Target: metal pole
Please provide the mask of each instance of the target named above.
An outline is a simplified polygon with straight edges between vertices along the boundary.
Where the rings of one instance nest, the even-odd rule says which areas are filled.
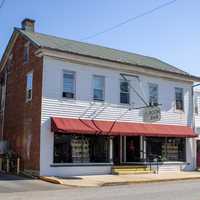
[[[9,173],[10,169],[10,165],[9,167],[10,161],[8,157],[6,160],[6,172]]]
[[[17,175],[19,175],[20,171],[20,158],[18,156],[17,161]]]

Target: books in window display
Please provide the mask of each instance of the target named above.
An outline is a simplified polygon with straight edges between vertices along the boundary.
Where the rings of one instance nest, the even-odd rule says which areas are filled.
[[[89,144],[88,140],[74,139],[71,141],[72,153],[72,159],[73,163],[89,162]]]

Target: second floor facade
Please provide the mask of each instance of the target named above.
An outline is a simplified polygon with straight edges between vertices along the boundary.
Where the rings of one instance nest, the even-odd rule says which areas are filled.
[[[174,124],[192,126],[192,83],[173,79],[144,74],[123,70],[123,65],[120,70],[118,69],[112,69],[108,67],[82,63],[58,59],[44,55],[43,66],[42,114],[42,121],[53,115],[64,117],[87,118],[141,122],[143,122],[143,109],[146,105],[159,106],[161,110],[161,120],[157,123],[168,124]]]

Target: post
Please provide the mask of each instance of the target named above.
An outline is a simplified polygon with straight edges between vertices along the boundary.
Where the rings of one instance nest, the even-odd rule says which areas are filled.
[[[122,152],[123,143],[122,142],[123,136],[120,136],[120,165],[122,162],[122,156],[123,150]]]
[[[147,138],[143,137],[143,148],[144,156],[144,160],[147,160],[146,145],[147,145],[146,139]]]
[[[9,167],[10,162],[8,161],[10,161],[8,157],[6,160],[6,172],[9,173],[10,169],[10,165]]]
[[[142,136],[140,136],[140,160],[144,161],[144,137]]]
[[[20,158],[18,156],[17,161],[17,175],[19,175],[20,171]]]
[[[126,163],[126,136],[124,136],[124,149],[123,147],[124,153],[123,151],[124,159],[124,163]]]
[[[110,143],[109,148],[109,159],[110,163],[113,163],[113,139],[111,136],[109,139],[109,145]]]

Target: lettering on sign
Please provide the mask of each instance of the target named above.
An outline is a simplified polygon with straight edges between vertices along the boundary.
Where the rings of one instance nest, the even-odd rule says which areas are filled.
[[[146,122],[153,122],[160,121],[161,117],[161,112],[160,107],[154,106],[150,107],[148,107],[144,108],[143,113],[143,121]]]

